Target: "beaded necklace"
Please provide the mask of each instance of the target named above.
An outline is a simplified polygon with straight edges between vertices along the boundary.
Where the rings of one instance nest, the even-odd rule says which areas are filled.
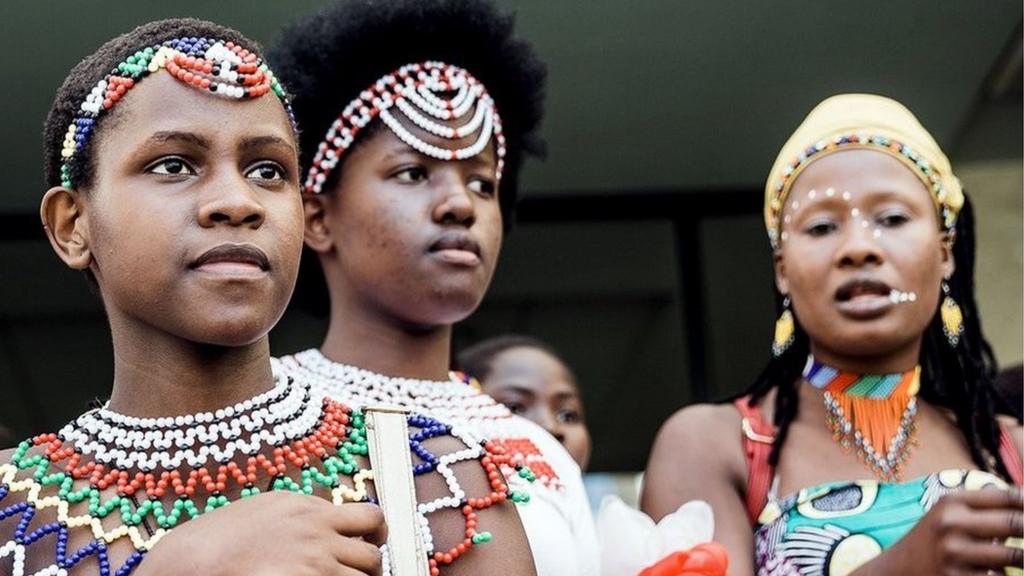
[[[51,534],[56,537],[52,564],[36,574],[65,574],[87,557],[96,557],[100,576],[127,576],[159,540],[179,523],[265,490],[285,490],[309,495],[327,491],[333,504],[369,500],[366,483],[373,480],[372,470],[361,468],[358,458],[369,454],[363,414],[326,397],[305,383],[279,374],[271,391],[214,412],[164,418],[146,419],[122,415],[105,408],[85,413],[56,434],[43,434],[20,443],[9,463],[0,465],[0,521],[20,515],[12,539],[0,546],[0,558],[12,556],[15,576],[24,576],[28,548]],[[410,415],[409,450],[416,455],[413,474],[440,473],[450,494],[419,505],[417,510],[431,570],[451,563],[475,545],[491,541],[491,533],[477,530],[477,512],[504,501],[526,502],[528,495],[507,489],[498,467],[512,465],[501,447],[477,441],[475,437],[426,416]],[[445,508],[459,509],[464,519],[465,540],[448,550],[435,552],[427,516]],[[490,480],[491,493],[479,498],[467,496],[452,468],[455,463],[478,459]],[[437,456],[424,447],[425,440],[446,435],[459,439],[466,447],[456,452]],[[135,550],[115,572],[110,565],[108,545],[126,538]],[[70,530],[88,530],[93,538],[90,544],[68,555]],[[34,515],[51,507],[56,511],[56,520],[29,532]],[[103,519],[116,512],[120,523],[114,528],[105,527]],[[4,505],[10,494],[20,494],[24,501]],[[519,472],[526,479],[533,475],[528,468],[520,467]],[[71,510],[84,504],[88,509],[81,514]],[[172,493],[177,497],[170,505],[163,498]],[[178,467],[187,463],[187,473]]]
[[[877,375],[863,375],[845,372],[821,363],[810,356],[803,372],[803,379],[814,387],[824,391],[824,401],[827,413],[826,421],[835,439],[845,451],[856,448],[858,457],[883,481],[901,481],[902,467],[914,443],[916,398],[920,383],[920,367],[901,373]]]
[[[557,492],[564,492],[564,487],[557,473],[530,437],[533,432],[529,423],[513,415],[506,407],[480,391],[479,385],[472,379],[458,372],[451,372],[447,381],[439,381],[392,377],[330,360],[317,349],[310,349],[296,354],[275,359],[275,365],[284,372],[309,382],[313,387],[330,397],[353,406],[364,406],[374,404],[390,404],[429,415],[447,423],[468,429],[479,437],[487,438],[493,446],[503,449],[511,461],[501,468],[510,485],[527,489],[520,472],[520,467],[527,467],[540,484]]]

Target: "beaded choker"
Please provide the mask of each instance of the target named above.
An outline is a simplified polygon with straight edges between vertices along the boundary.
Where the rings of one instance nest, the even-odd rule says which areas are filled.
[[[342,112],[329,128],[319,145],[304,183],[306,193],[320,193],[329,175],[353,143],[358,133],[377,116],[403,142],[424,155],[443,160],[459,160],[474,157],[484,150],[494,135],[498,155],[496,177],[500,182],[506,150],[501,121],[493,101],[482,84],[464,69],[441,62],[424,62],[406,65],[376,81],[343,108]],[[453,141],[479,133],[473,143],[459,149],[449,149],[430,144],[407,129],[395,115],[395,109],[417,128],[443,139]],[[461,122],[456,128],[447,124]]]
[[[501,468],[509,483],[526,489],[518,467],[529,467],[543,486],[559,491],[564,490],[564,486],[555,469],[531,438],[536,430],[531,423],[513,415],[507,408],[479,390],[472,380],[456,372],[451,372],[447,381],[438,381],[393,377],[329,360],[318,349],[311,349],[275,360],[275,365],[285,372],[310,383],[315,389],[339,401],[356,407],[377,404],[392,405],[429,415],[447,423],[468,429],[478,436],[487,439],[496,447],[503,449],[512,460]]]
[[[919,389],[920,367],[901,373],[877,375],[862,375],[844,372],[816,361],[810,356],[803,372],[803,380],[824,391],[824,400],[827,412],[826,421],[835,439],[844,450],[856,449],[859,458],[883,481],[899,481],[902,476],[902,467],[914,442],[916,407],[916,395]]]
[[[148,420],[122,415],[105,408],[84,414],[55,434],[42,434],[19,444],[10,463],[0,464],[0,522],[18,516],[14,538],[0,545],[0,559],[12,556],[15,576],[27,574],[28,547],[55,539],[55,551],[48,566],[33,574],[62,574],[90,556],[96,557],[100,576],[127,576],[157,542],[176,525],[237,500],[268,491],[285,490],[328,498],[334,503],[368,500],[367,482],[373,480],[373,471],[359,466],[368,453],[367,433],[362,413],[330,399],[307,384],[279,374],[272,390],[236,405],[213,412]],[[440,473],[450,493],[417,506],[425,548],[433,574],[476,545],[491,541],[490,532],[477,530],[477,512],[506,500],[528,502],[528,494],[509,490],[499,470],[513,464],[503,449],[426,416],[413,415],[408,418],[414,475]],[[449,550],[435,550],[427,519],[442,509],[458,509],[464,520],[465,539]],[[478,459],[490,481],[490,493],[477,497],[466,494],[452,468],[456,463]],[[449,454],[433,455],[423,442],[446,434],[460,440],[464,448]],[[111,568],[109,545],[126,538],[134,550],[118,569]],[[94,540],[73,553],[67,549],[72,530],[86,530]],[[56,520],[29,530],[38,512],[51,508]],[[521,465],[517,473],[529,481],[534,473]]]
[[[74,188],[74,158],[89,142],[100,117],[117,103],[138,82],[149,75],[163,69],[183,83],[219,96],[238,99],[259,97],[271,91],[282,101],[294,127],[294,118],[285,91],[266,64],[254,53],[232,42],[205,38],[188,37],[172,39],[140,50],[129,56],[98,82],[86,97],[68,128],[63,142],[61,176],[63,187]]]

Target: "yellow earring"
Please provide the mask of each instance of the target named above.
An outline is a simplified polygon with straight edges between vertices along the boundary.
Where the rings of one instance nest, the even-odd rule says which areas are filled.
[[[775,357],[781,356],[789,347],[793,343],[795,330],[795,324],[793,315],[790,309],[790,300],[788,296],[783,301],[784,310],[776,321],[775,325],[774,340],[772,346],[772,352]]]
[[[945,295],[944,299],[940,307],[940,314],[943,325],[943,330],[948,342],[950,346],[954,348],[958,345],[961,336],[964,331],[963,318],[962,312],[959,306],[952,297],[948,283],[943,280],[942,289]]]

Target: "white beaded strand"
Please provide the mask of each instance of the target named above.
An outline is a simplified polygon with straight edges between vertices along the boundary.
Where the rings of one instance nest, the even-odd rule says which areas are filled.
[[[477,156],[494,138],[497,155],[496,179],[500,181],[505,164],[506,144],[502,131],[502,125],[493,100],[480,82],[463,69],[440,62],[426,62],[406,65],[379,79],[343,108],[341,115],[333,122],[318,147],[304,184],[306,193],[321,193],[327,177],[350,146],[358,132],[377,116],[403,142],[424,155],[443,160],[460,160]],[[479,135],[473,143],[461,148],[446,148],[427,142],[406,128],[391,109],[396,108],[417,128],[442,139],[452,141],[465,138],[479,130]],[[450,126],[445,123],[456,123],[468,117],[467,121],[457,126]]]

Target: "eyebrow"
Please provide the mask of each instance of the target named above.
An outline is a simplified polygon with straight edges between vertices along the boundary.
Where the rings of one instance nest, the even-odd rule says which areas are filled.
[[[245,138],[239,147],[242,151],[249,151],[258,148],[270,146],[280,146],[285,147],[292,151],[296,151],[295,146],[285,139],[278,136],[269,135],[257,136]]]
[[[159,131],[150,136],[146,142],[157,144],[172,142],[181,142],[191,144],[206,149],[212,148],[211,142],[206,138],[191,132],[177,131]]]

